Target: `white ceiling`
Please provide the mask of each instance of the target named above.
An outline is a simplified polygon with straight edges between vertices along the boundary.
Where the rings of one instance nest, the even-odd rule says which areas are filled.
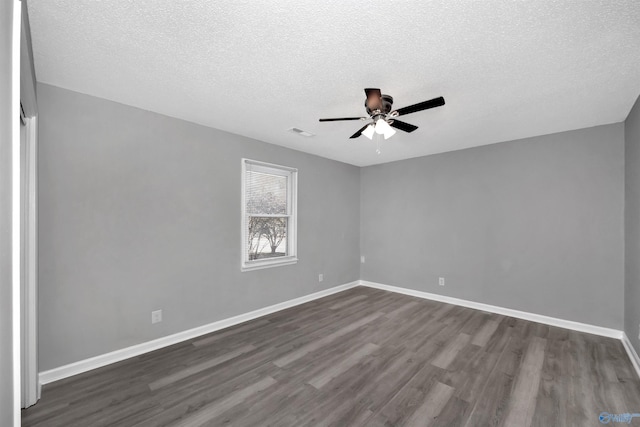
[[[279,145],[362,166],[544,134],[623,121],[640,93],[640,0],[521,1],[330,1],[272,0],[268,1],[146,0],[28,0],[36,71],[38,81],[213,127]],[[380,156],[375,153],[375,143],[365,138],[347,139],[361,126],[360,122],[318,123],[319,118],[364,115],[364,87],[377,87],[394,98],[394,109],[444,95],[446,106],[405,116],[402,120],[421,127],[410,135],[400,132],[382,144]],[[309,139],[286,131],[293,126],[316,134]]]

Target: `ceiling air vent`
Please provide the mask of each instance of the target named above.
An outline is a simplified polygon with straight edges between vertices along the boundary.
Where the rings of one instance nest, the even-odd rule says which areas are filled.
[[[296,134],[307,137],[310,137],[315,136],[311,133],[294,127],[288,130],[289,131]]]

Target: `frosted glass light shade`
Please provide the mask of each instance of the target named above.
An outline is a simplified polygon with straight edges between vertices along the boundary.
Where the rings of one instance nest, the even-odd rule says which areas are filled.
[[[366,136],[368,139],[372,140],[373,136],[375,130],[373,125],[370,124],[363,132],[362,130],[362,135]]]
[[[396,132],[385,120],[379,119],[376,124],[375,127],[375,131],[376,133],[384,135],[384,138],[387,139],[395,134]]]

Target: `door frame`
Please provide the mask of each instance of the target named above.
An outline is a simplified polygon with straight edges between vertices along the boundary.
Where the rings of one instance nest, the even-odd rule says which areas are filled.
[[[21,200],[22,220],[22,241],[23,247],[21,264],[22,272],[21,295],[21,331],[22,373],[21,407],[25,408],[35,404],[40,397],[41,387],[38,378],[37,347],[37,309],[38,305],[37,294],[37,117],[20,116],[26,128],[24,161],[20,165],[24,172],[21,194],[25,197]]]
[[[21,221],[20,208],[20,90],[20,77],[21,65],[20,61],[21,37],[21,13],[20,2],[16,0],[13,5],[12,41],[11,64],[12,69],[11,74],[12,87],[11,94],[12,117],[11,144],[11,259],[12,349],[13,368],[12,377],[14,391],[13,396],[13,426],[20,426],[21,378],[21,300],[21,285],[20,281],[21,271],[21,234],[20,225]]]
[[[19,41],[18,80],[20,118],[26,127],[25,141],[19,144],[17,156],[18,164],[13,164],[15,176],[24,181],[15,184],[14,191],[19,191],[19,199],[14,207],[14,214],[19,222],[13,224],[21,239],[12,250],[20,256],[19,271],[20,283],[16,286],[19,293],[18,301],[19,307],[14,307],[14,313],[19,312],[19,361],[20,399],[21,407],[27,407],[36,403],[41,394],[41,386],[38,373],[38,336],[37,321],[38,301],[37,216],[38,142],[38,113],[36,91],[36,82],[27,3],[23,0],[15,0],[14,7],[19,19]],[[19,150],[24,143],[25,153],[24,159],[21,158]]]

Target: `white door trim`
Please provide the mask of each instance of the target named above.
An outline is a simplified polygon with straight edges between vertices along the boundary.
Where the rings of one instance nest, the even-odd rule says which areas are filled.
[[[22,292],[22,387],[21,406],[25,408],[35,404],[40,396],[40,385],[38,379],[37,346],[37,211],[37,117],[24,118],[26,129],[26,148],[25,164],[20,164],[25,171],[26,182],[24,184],[26,199],[21,203],[27,212],[23,212],[24,225],[24,239],[22,243],[25,245],[23,264],[24,276],[21,288]]]
[[[13,358],[13,421],[14,426],[20,426],[21,420],[20,404],[21,400],[21,267],[21,211],[20,206],[21,192],[20,165],[21,155],[20,148],[21,144],[20,127],[20,96],[21,14],[21,4],[20,0],[14,0],[13,5],[12,52],[12,109],[14,113],[12,120],[12,152],[11,156],[12,196],[11,204],[12,214],[12,263],[12,336]]]
[[[19,306],[14,308],[20,319],[18,336],[20,344],[19,352],[19,370],[20,386],[18,403],[24,408],[36,403],[40,396],[41,387],[38,380],[37,347],[37,227],[37,142],[38,112],[36,96],[36,83],[27,6],[26,2],[16,0],[13,7],[22,13],[14,18],[20,24],[13,28],[19,36],[17,40],[18,58],[14,58],[14,64],[18,65],[13,84],[17,94],[19,110],[24,126],[24,135],[20,138],[21,158],[19,166],[15,170],[16,176],[20,176],[21,182],[15,184],[15,188],[20,188],[19,203],[16,208],[19,212],[21,224],[15,226],[21,235],[20,247],[14,249],[14,253],[20,254],[20,281],[18,297]]]

